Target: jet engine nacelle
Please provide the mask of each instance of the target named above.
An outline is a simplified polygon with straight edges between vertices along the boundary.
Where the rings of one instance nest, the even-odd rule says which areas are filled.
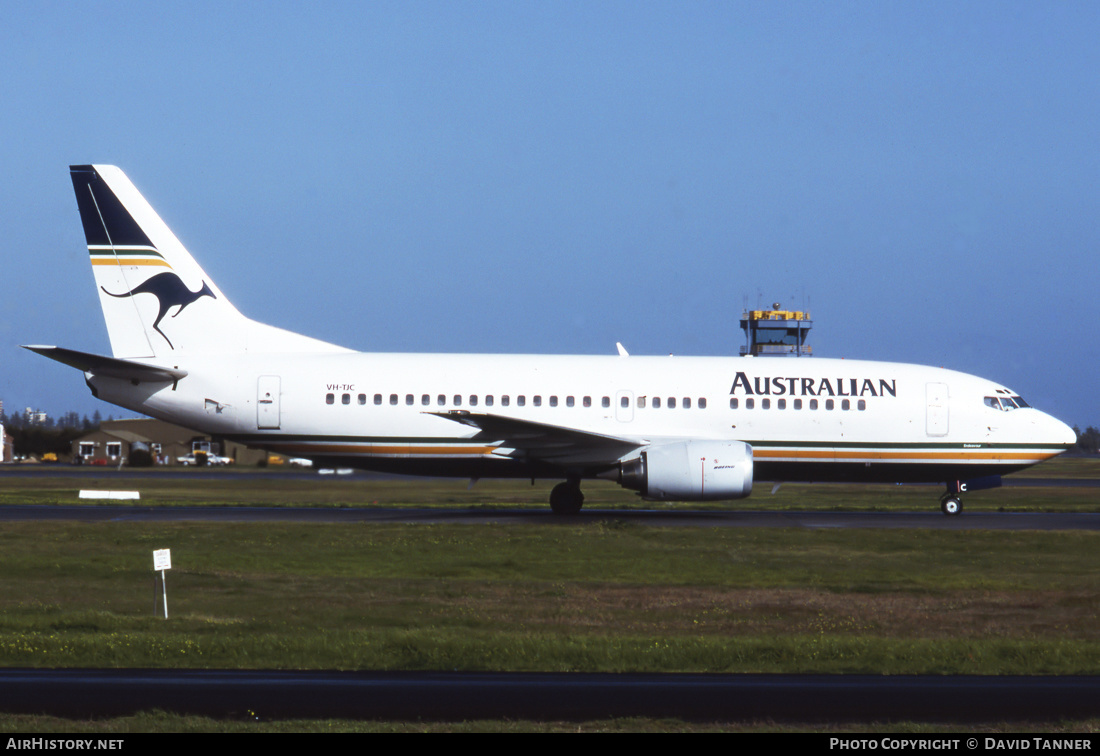
[[[643,450],[638,457],[620,463],[619,483],[626,488],[637,491],[644,498],[658,500],[693,501],[738,499],[749,496],[752,488],[753,470],[752,447],[741,441],[705,441],[701,440],[652,445]]]

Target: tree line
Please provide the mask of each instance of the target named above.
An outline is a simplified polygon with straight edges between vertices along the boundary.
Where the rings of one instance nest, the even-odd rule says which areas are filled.
[[[58,459],[68,459],[71,454],[73,441],[90,432],[98,430],[103,419],[98,410],[90,417],[74,412],[68,412],[55,419],[48,416],[44,422],[39,423],[28,420],[23,413],[0,411],[0,422],[3,426],[4,432],[13,438],[13,451],[16,457],[34,456],[40,458],[49,453],[54,453]],[[108,421],[114,418],[110,415]]]
[[[1075,425],[1073,429],[1077,436],[1077,441],[1073,451],[1084,453],[1095,454],[1100,453],[1100,431],[1095,427],[1089,426],[1083,432]]]

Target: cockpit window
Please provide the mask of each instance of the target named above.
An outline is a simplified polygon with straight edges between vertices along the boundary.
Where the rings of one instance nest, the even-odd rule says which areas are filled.
[[[998,397],[994,396],[988,396],[984,398],[985,405],[994,409],[1005,411],[1009,411],[1030,406],[1019,396],[1013,396],[1003,395]]]

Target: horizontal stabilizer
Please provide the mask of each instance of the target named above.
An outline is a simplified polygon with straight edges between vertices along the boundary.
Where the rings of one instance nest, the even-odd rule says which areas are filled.
[[[174,382],[186,376],[188,371],[150,365],[52,346],[29,345],[23,347],[38,354],[94,375],[141,382]]]

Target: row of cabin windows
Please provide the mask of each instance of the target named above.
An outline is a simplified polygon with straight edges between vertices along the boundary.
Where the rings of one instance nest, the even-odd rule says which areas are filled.
[[[650,400],[643,395],[636,398],[637,407],[644,408],[649,404],[654,408],[662,408],[662,397],[654,397]],[[678,405],[678,397],[669,397],[663,401],[666,408],[675,409]],[[679,407],[690,410],[693,401],[691,397],[679,398]],[[428,394],[422,394],[419,402],[421,406],[430,406],[433,398]],[[412,394],[405,394],[404,399],[405,406],[414,406],[417,398]],[[399,394],[390,394],[388,400],[389,405],[396,406],[401,403]],[[511,395],[502,395],[499,399],[501,407],[511,406]],[[548,397],[548,407],[559,407],[559,396],[553,395]],[[524,395],[517,395],[515,399],[516,406],[526,406],[528,398]],[[479,395],[468,395],[468,406],[479,406]],[[564,407],[576,407],[575,396],[565,396]],[[439,394],[436,398],[436,405],[444,406],[448,404],[447,395]],[[341,404],[348,405],[352,404],[352,395],[344,392],[341,396]],[[463,396],[455,394],[450,404],[457,407],[463,405]],[[494,395],[485,395],[484,406],[494,406],[496,400]],[[583,396],[580,402],[583,407],[592,407],[592,396]],[[542,395],[536,395],[531,398],[532,406],[538,407],[542,406]],[[695,406],[700,409],[705,409],[707,405],[706,398],[700,397],[695,402]],[[602,408],[611,408],[611,398],[605,395],[600,401]],[[383,405],[383,394],[373,394],[373,405]],[[357,404],[367,405],[368,396],[361,392],[357,397]],[[621,408],[630,407],[630,397],[624,395],[620,400]],[[326,404],[335,404],[335,393],[326,393]]]
[[[793,410],[803,410],[803,401],[800,397],[791,400]],[[780,410],[787,409],[787,399],[779,397],[776,401],[776,408]],[[755,409],[755,397],[745,398],[745,409]],[[813,410],[819,409],[819,400],[815,398],[808,401],[808,409]],[[761,409],[771,409],[771,398],[761,398]],[[851,409],[850,399],[842,399],[839,407],[845,411]],[[739,409],[739,397],[730,397],[730,409]],[[823,407],[827,410],[835,409],[834,399],[826,399]],[[862,411],[866,410],[866,400],[858,399],[856,406],[857,410]]]

